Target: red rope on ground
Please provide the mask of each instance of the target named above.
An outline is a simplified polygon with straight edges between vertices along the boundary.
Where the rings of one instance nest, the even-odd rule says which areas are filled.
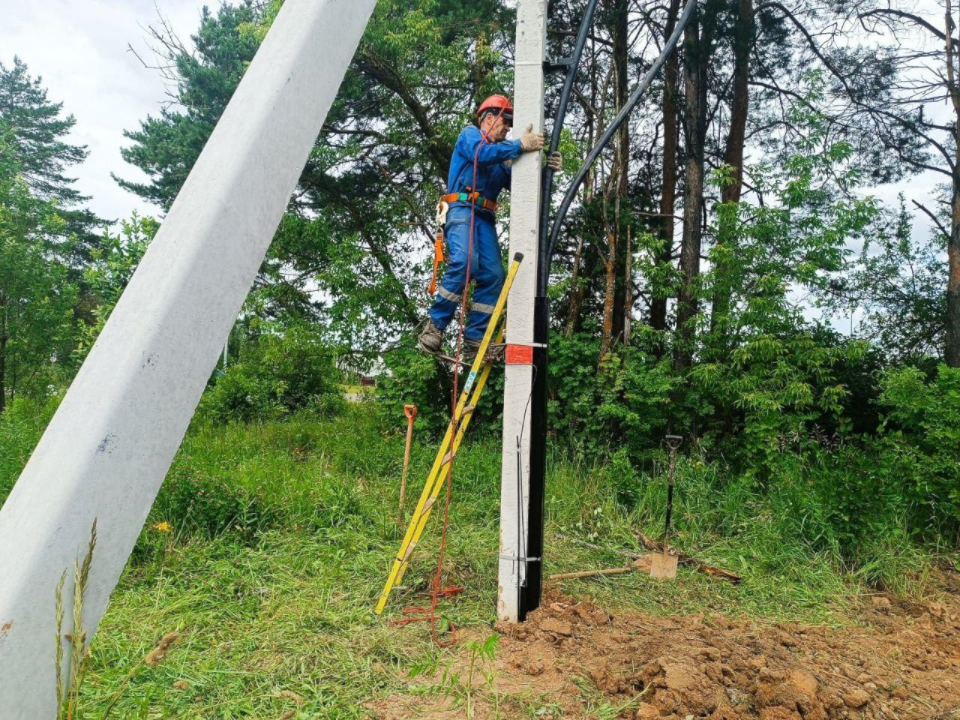
[[[472,253],[474,241],[476,203],[472,201],[466,273],[459,318],[452,398],[452,407],[450,460],[445,479],[446,491],[440,547],[437,568],[431,584],[431,602],[429,607],[417,606],[406,607],[402,611],[403,618],[394,621],[390,624],[402,627],[415,622],[429,622],[433,641],[439,647],[449,647],[457,643],[457,627],[449,620],[449,640],[442,640],[437,630],[437,621],[442,618],[436,615],[436,609],[441,597],[450,597],[460,593],[465,589],[460,586],[442,586],[442,573],[446,550],[447,535],[449,524],[449,510],[452,497],[452,476],[455,453],[453,448],[460,420],[456,415],[458,396],[465,319],[467,312],[467,300],[471,275]],[[479,153],[482,146],[487,140],[485,133],[481,132],[482,142],[478,147],[474,157],[472,192],[476,192]]]

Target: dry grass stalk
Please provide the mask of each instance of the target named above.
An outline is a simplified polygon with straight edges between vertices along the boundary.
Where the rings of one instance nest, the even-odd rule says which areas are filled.
[[[73,720],[80,686],[87,657],[86,646],[87,633],[82,624],[83,600],[88,581],[97,539],[97,522],[94,520],[86,554],[81,562],[74,561],[74,592],[73,597],[72,628],[70,632],[63,633],[63,622],[65,615],[63,603],[63,592],[67,575],[66,569],[62,575],[56,591],[56,646],[55,651],[56,675],[57,719]],[[62,645],[65,638],[70,644],[69,670],[66,679],[63,674],[64,649]]]
[[[180,637],[180,633],[173,631],[163,636],[157,647],[145,656],[131,669],[109,701],[101,716],[101,720],[106,720],[122,694],[125,687],[143,665],[155,666],[162,660],[173,643]],[[186,689],[189,684],[184,687],[178,687],[178,683],[174,683],[174,687],[178,689]]]
[[[63,590],[67,574],[66,570],[64,570],[56,590],[56,633],[55,642],[56,684],[57,718],[61,717],[61,710],[63,706],[64,686],[63,675],[62,671],[64,652],[63,645],[63,621],[64,617],[63,600]]]

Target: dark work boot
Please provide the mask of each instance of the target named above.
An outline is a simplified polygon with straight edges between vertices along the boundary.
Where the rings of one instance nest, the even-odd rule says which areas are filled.
[[[428,319],[425,327],[418,337],[418,345],[425,351],[432,354],[436,354],[441,351],[443,343],[444,333],[435,326],[432,321]]]

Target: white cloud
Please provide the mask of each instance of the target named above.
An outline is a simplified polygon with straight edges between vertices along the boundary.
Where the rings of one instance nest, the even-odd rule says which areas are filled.
[[[64,103],[64,110],[78,119],[71,141],[89,146],[89,160],[73,170],[80,191],[91,196],[90,207],[102,217],[119,220],[135,210],[155,216],[159,210],[120,188],[111,178],[111,171],[127,179],[143,179],[144,175],[121,159],[120,147],[128,143],[121,133],[134,128],[149,114],[156,114],[165,98],[163,83],[157,71],[145,68],[128,48],[130,43],[145,60],[151,59],[143,28],[155,23],[160,12],[183,39],[197,30],[203,0],[71,0],[0,0],[0,61],[9,66],[17,55],[27,64],[32,77],[41,76],[51,100]]]

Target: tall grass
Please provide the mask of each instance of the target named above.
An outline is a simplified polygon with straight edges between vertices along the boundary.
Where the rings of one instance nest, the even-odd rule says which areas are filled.
[[[280,423],[193,427],[176,458],[94,642],[81,705],[91,718],[110,705],[118,717],[278,717],[293,710],[305,717],[365,717],[367,700],[409,691],[402,679],[410,668],[437,658],[424,628],[392,629],[371,612],[402,534],[394,519],[403,457],[403,422],[386,429],[373,408],[360,404],[341,417],[321,420],[305,412]],[[915,592],[931,557],[895,527],[848,554],[832,524],[832,507],[816,489],[811,468],[786,465],[782,476],[762,487],[748,477],[730,476],[720,463],[705,463],[694,454],[679,461],[674,541],[684,551],[745,576],[740,586],[682,570],[679,583],[658,583],[639,573],[563,583],[563,591],[590,595],[613,611],[722,613],[839,624],[849,621],[846,606],[872,585]],[[662,530],[665,499],[665,461],[634,469],[624,457],[596,464],[555,446],[548,466],[546,574],[623,565],[615,550],[642,550],[636,531],[658,538]],[[442,603],[440,610],[460,627],[487,635],[494,616],[499,539],[500,438],[475,432],[456,458],[445,578],[467,589],[460,598]],[[12,483],[42,428],[45,409],[24,407],[0,420],[0,446],[18,448],[0,461],[0,483]],[[422,602],[438,557],[437,520],[433,520],[401,588],[396,591],[387,612]],[[419,436],[412,455],[410,494],[415,497],[433,459],[435,440]],[[157,666],[143,665],[142,658],[171,631],[182,637]],[[590,549],[574,541],[583,540],[611,551]]]

